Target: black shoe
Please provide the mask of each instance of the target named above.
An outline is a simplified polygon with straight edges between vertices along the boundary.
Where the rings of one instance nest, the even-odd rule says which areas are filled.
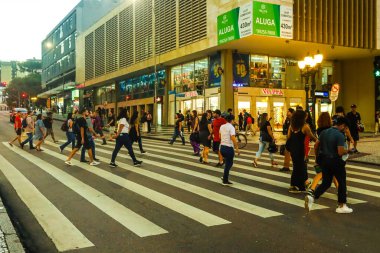
[[[185,145],[185,143],[182,143],[182,145]]]
[[[199,161],[202,163],[203,161],[203,157],[200,157]]]
[[[108,145],[106,144],[108,143],[104,142],[100,145]]]
[[[357,153],[361,153],[356,149],[352,152]]]
[[[37,149],[34,147],[30,147],[30,151],[31,150]]]
[[[194,153],[193,156],[199,156],[201,154],[197,153]]]
[[[92,159],[95,161],[101,161],[99,159],[95,158]]]
[[[141,166],[142,162],[143,161],[135,161],[134,164],[134,166]]]
[[[168,142],[168,144],[173,145],[173,142]]]
[[[109,167],[110,167],[114,168],[118,166],[118,165],[113,162],[112,161],[109,165]]]
[[[143,150],[142,152],[141,150],[141,154],[143,154],[147,153],[147,152]]]
[[[305,163],[309,163],[309,159],[307,157],[304,161]]]
[[[80,160],[80,162],[84,163],[88,163],[90,161],[84,160]]]
[[[224,165],[224,161],[223,163],[218,162],[216,165],[216,167],[222,167]]]
[[[289,168],[285,167],[282,168],[278,171],[283,172],[288,172],[291,170]]]
[[[226,182],[223,178],[224,177],[221,177],[222,183],[222,185],[228,186],[233,184],[233,183],[227,180]]]
[[[23,149],[24,148],[24,144],[22,143],[20,143],[20,147]]]

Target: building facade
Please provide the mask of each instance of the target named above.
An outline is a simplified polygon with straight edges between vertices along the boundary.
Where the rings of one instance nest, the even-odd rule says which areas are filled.
[[[120,4],[123,0],[105,0],[101,1],[93,0],[82,0],[73,9],[47,36],[42,42],[42,86],[44,91],[39,97],[48,99],[47,107],[57,108],[58,106],[64,112],[70,111],[75,107],[79,107],[79,90],[75,88],[77,87],[76,76],[76,41],[78,34],[85,30],[100,18]]]
[[[375,93],[374,61],[379,45],[378,25],[376,17],[379,6],[375,0],[363,1],[355,0],[345,1],[339,0],[325,1],[321,0],[243,1],[211,0],[139,0],[124,2],[107,14],[78,36],[76,43],[76,80],[82,93],[81,100],[83,105],[117,110],[125,106],[130,110],[151,111],[157,124],[173,125],[175,112],[193,110],[200,112],[219,108],[223,111],[233,107],[235,114],[245,109],[254,116],[266,112],[273,118],[274,125],[280,128],[288,108],[300,105],[318,115],[322,111],[332,111],[335,105],[343,105],[348,111],[351,104],[356,103],[368,130],[374,127]],[[301,77],[297,62],[308,54],[312,55],[318,52],[325,56],[316,76],[316,106],[312,109],[310,101],[306,101],[305,82]],[[328,92],[333,83],[339,83],[341,87],[337,102],[331,103]]]

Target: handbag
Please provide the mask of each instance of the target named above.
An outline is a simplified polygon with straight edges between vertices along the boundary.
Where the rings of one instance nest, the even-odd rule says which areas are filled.
[[[358,123],[357,126],[358,133],[359,132],[364,132],[364,125],[362,123]]]
[[[191,133],[190,137],[190,141],[197,142],[195,143],[200,143],[200,141],[199,132],[194,132],[192,133]]]
[[[276,142],[270,142],[268,148],[268,152],[272,153],[276,153],[278,150],[278,148],[276,144],[274,143]]]
[[[285,145],[281,145],[280,148],[280,155],[285,155],[285,148],[286,150]]]

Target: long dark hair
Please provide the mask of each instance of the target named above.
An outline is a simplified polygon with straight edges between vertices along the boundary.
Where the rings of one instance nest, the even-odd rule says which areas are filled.
[[[138,113],[139,115],[138,111],[134,111],[132,115],[130,120],[130,124],[133,125],[135,124],[137,117],[138,119]]]
[[[208,114],[207,113],[203,113],[199,124],[203,126],[208,124],[207,116]]]
[[[119,120],[123,118],[126,118],[128,121],[128,115],[127,110],[128,109],[125,108],[121,109],[117,118]]]
[[[267,117],[268,117],[268,113],[262,113],[260,116],[260,128],[266,125],[266,122],[268,122]]]
[[[42,118],[42,114],[38,114],[36,119],[39,120],[43,119]]]
[[[305,111],[300,110],[296,110],[292,115],[291,120],[291,128],[296,131],[300,130],[305,124],[306,119],[306,115]]]
[[[72,113],[68,113],[67,118],[67,120],[72,119],[72,115],[74,115]]]

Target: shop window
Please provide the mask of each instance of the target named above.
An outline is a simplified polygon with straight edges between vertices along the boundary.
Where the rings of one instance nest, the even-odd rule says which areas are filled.
[[[302,100],[301,98],[290,98],[290,108],[293,108],[295,111],[298,105],[299,106],[303,107]]]
[[[271,88],[283,88],[283,84],[285,83],[286,70],[285,65],[286,67],[286,62],[284,58],[273,57],[269,57],[269,71],[270,77],[268,87]]]
[[[210,97],[209,100],[209,110],[214,111],[219,108],[219,98],[217,97]]]
[[[250,105],[251,103],[247,101],[239,101],[238,104],[238,110],[239,112],[243,112],[244,110],[249,113],[250,113],[250,109],[251,111],[250,107],[251,107]]]
[[[181,69],[181,65],[177,66],[176,66],[171,69],[171,90],[174,90],[176,86],[177,87],[180,87],[181,85],[181,75],[182,71]]]
[[[251,55],[250,60],[250,82],[251,86],[258,87],[267,87],[268,75],[268,58],[267,56],[257,55]]]
[[[283,88],[290,89],[296,89],[300,90],[304,89],[304,85],[302,82],[300,71],[300,70],[297,64],[297,61],[291,60],[287,60],[286,65],[285,81],[285,85],[283,85]]]
[[[203,107],[204,103],[204,99],[196,99],[195,102],[196,107],[195,110],[197,111],[198,115],[202,115],[203,111],[204,113]]]
[[[256,100],[256,107],[257,115],[261,115],[263,113],[268,113],[268,98],[266,97],[257,97]]]
[[[189,63],[185,64],[182,67],[182,87],[184,92],[190,91],[194,90],[195,87],[194,82],[194,62]]]
[[[201,60],[195,61],[195,66],[194,77],[195,87],[199,95],[201,95],[203,94],[203,90],[208,86],[208,61],[207,59],[203,59]]]

